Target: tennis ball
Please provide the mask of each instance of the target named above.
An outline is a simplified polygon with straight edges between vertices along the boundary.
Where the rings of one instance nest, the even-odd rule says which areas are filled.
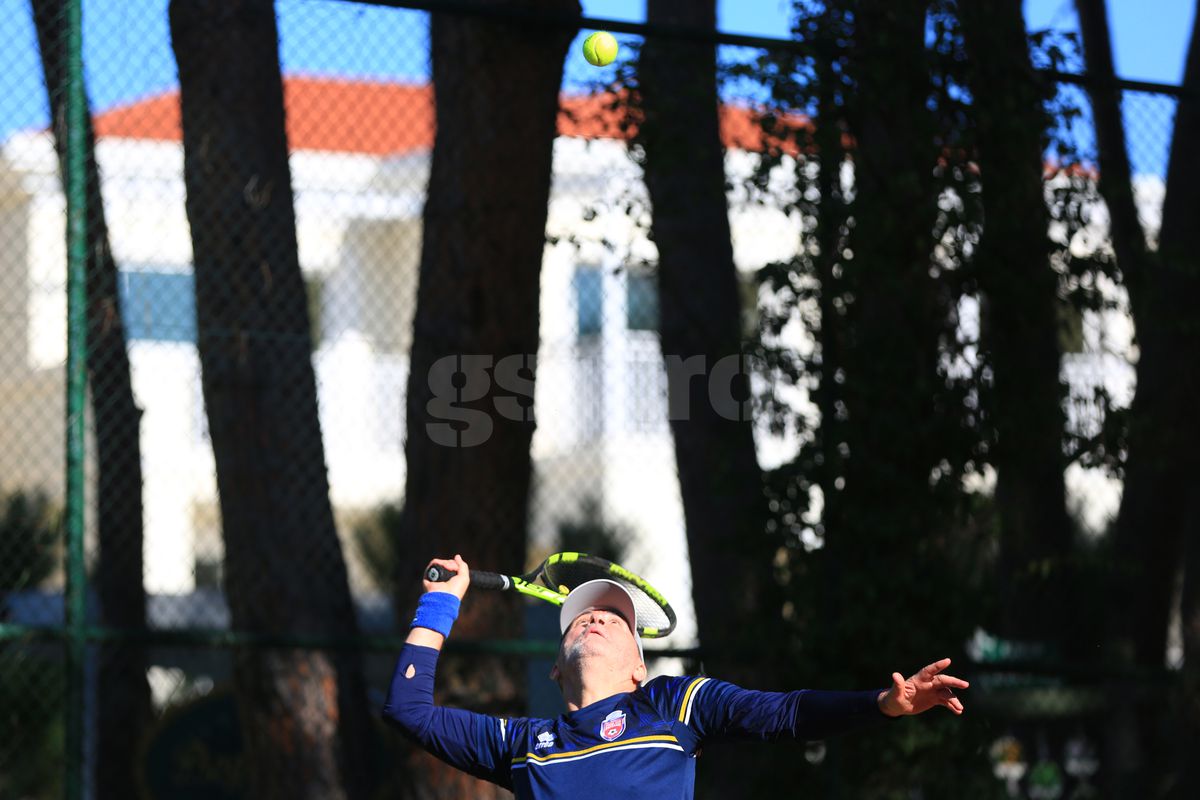
[[[614,62],[618,52],[618,44],[616,40],[610,33],[603,31],[593,33],[586,38],[583,44],[583,51],[586,61],[595,66],[604,66]]]

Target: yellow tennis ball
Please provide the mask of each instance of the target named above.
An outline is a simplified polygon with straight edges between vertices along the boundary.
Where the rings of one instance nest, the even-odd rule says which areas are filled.
[[[609,32],[599,31],[593,33],[586,38],[583,44],[583,51],[586,61],[595,66],[604,66],[614,62],[618,52],[618,42]]]

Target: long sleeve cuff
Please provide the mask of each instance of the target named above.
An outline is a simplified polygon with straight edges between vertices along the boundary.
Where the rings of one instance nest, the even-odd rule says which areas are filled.
[[[883,689],[862,691],[831,691],[809,690],[804,691],[798,705],[797,724],[794,733],[799,738],[822,738],[868,727],[889,721],[890,717],[883,713],[878,704],[878,696]]]

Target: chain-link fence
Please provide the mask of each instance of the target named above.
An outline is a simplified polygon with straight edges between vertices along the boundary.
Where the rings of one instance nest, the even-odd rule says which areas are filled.
[[[91,124],[71,145],[85,155],[87,394],[84,522],[86,627],[68,628],[66,538],[67,203],[62,162],[69,152],[65,88],[71,81],[63,0],[30,0],[0,22],[0,265],[0,796],[250,797],[256,772],[271,772],[268,740],[370,737],[399,643],[412,567],[436,552],[398,553],[414,436],[411,370],[419,337],[434,342],[421,356],[490,354],[477,372],[537,408],[527,494],[516,497],[525,563],[558,549],[596,550],[649,577],[673,601],[681,620],[674,647],[696,645],[683,510],[670,427],[649,206],[620,84],[643,37],[626,33],[618,65],[597,70],[578,53],[582,35],[523,15],[503,30],[514,39],[489,43],[468,25],[442,32],[440,62],[431,68],[431,15],[421,8],[322,0],[210,4],[154,0],[83,1],[83,70]],[[752,178],[768,140],[752,133],[772,95],[751,69],[774,56],[766,44],[726,36],[719,57],[731,76],[721,89],[733,242],[747,320],[756,317],[755,272],[804,248],[802,224]],[[1084,785],[1094,771],[1097,745],[1074,723],[1098,712],[1097,690],[1036,683],[1016,689],[1001,679],[981,692],[995,731],[995,777],[1031,797],[1064,771]],[[1090,319],[1067,366],[1081,437],[1094,433],[1096,386],[1127,405],[1132,386],[1128,335],[1118,316]],[[1142,89],[1123,95],[1138,209],[1151,236],[1158,225],[1175,102],[1173,95]],[[479,203],[469,182],[429,198],[434,142],[459,135],[458,178],[477,169],[547,170],[548,197],[522,186],[490,191]],[[479,708],[544,707],[544,664],[535,660],[506,686],[459,685],[450,697]],[[524,330],[490,330],[498,348],[473,350],[447,330],[524,300]],[[1115,510],[1116,485],[1099,470],[1079,470],[1071,487],[1098,530]],[[440,314],[417,318],[421,303],[433,304],[457,248],[486,263]],[[796,430],[763,425],[756,444],[764,467],[786,463],[804,438]],[[492,103],[502,130],[461,130],[454,98]],[[515,244],[531,226],[541,266],[521,298]],[[427,424],[452,423],[461,445],[478,422],[448,402]],[[1086,113],[1064,126],[1087,163],[1095,144]],[[260,718],[247,718],[230,687],[239,681],[261,689]],[[404,791],[366,758],[358,769],[373,789]],[[66,655],[69,629],[85,636],[86,655],[74,674]],[[331,680],[366,708],[329,708]],[[523,390],[527,356],[536,355],[536,399]],[[312,782],[337,771],[317,745]],[[1086,94],[1064,83],[1065,104],[1087,109]],[[508,651],[545,658],[545,647],[509,645]],[[444,461],[460,490],[470,470]],[[443,775],[445,796],[473,791]],[[456,541],[450,536],[416,539],[431,548]],[[451,222],[481,223],[465,238]],[[812,109],[775,109],[798,120]],[[447,29],[474,18],[446,15]],[[540,641],[537,618],[525,634]]]

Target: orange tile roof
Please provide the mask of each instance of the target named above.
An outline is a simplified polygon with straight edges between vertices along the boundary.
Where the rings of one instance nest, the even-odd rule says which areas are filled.
[[[294,150],[318,150],[379,155],[399,154],[430,148],[433,137],[433,97],[429,86],[330,79],[289,77],[284,86],[289,145]],[[180,141],[182,137],[178,88],[149,98],[97,114],[95,125],[97,136],[168,141]]]
[[[432,86],[426,85],[291,76],[284,81],[288,139],[292,150],[313,150],[381,155],[398,155],[432,148],[435,124]],[[101,112],[94,121],[98,137],[175,141],[182,139],[177,88],[167,92]],[[566,137],[630,139],[636,127],[621,128],[622,109],[618,108],[615,96],[609,95],[564,95],[560,106],[559,134]],[[726,147],[762,150],[767,141],[754,110],[741,106],[722,106],[719,127]],[[801,118],[792,125],[807,127],[808,121]],[[792,144],[785,144],[784,151],[798,152]]]

